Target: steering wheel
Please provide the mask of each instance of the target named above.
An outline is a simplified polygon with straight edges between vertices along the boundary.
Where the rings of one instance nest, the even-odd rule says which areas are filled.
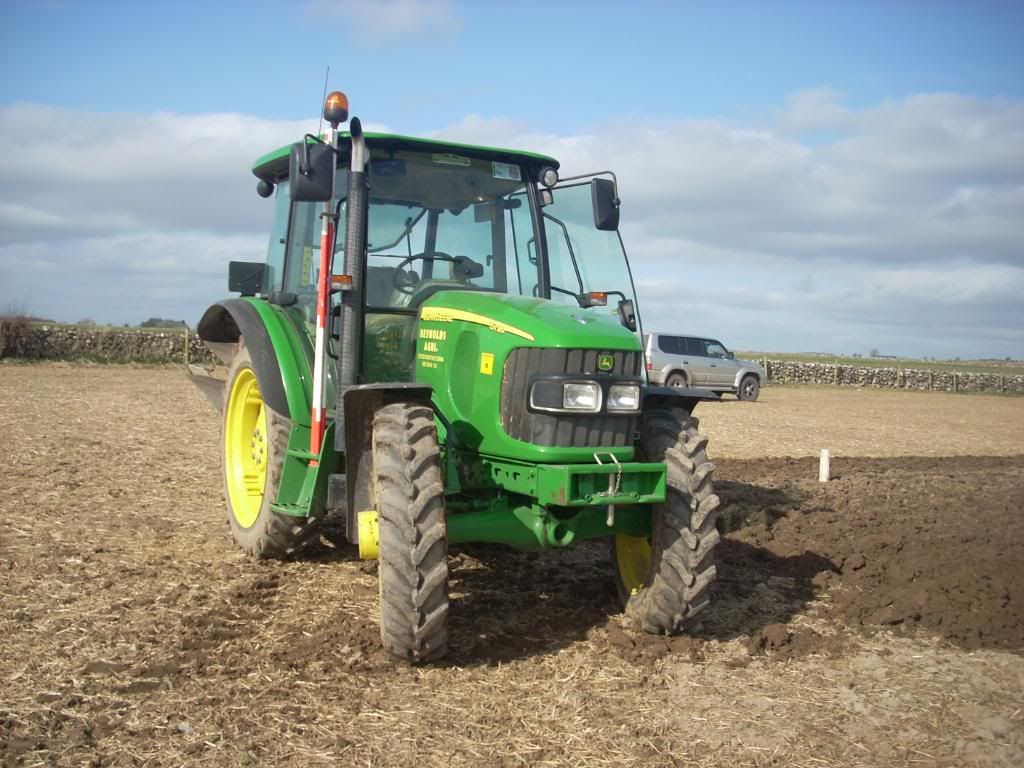
[[[453,256],[446,253],[437,251],[427,251],[404,258],[397,266],[393,278],[393,285],[398,292],[407,295],[412,295],[415,291],[420,279],[412,272],[405,272],[404,267],[416,259],[448,261],[453,264],[452,271],[452,279],[460,284],[471,285],[470,281],[474,278],[478,278],[484,276],[484,266],[466,255]]]
[[[414,273],[405,272],[405,267],[416,260],[437,260],[455,263],[457,259],[449,254],[438,251],[426,251],[404,258],[396,267],[393,276],[393,283],[395,290],[402,294],[410,296],[415,292],[419,279]]]

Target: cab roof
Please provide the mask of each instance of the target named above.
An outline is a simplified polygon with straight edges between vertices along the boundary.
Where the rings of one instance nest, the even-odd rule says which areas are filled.
[[[535,166],[552,166],[557,169],[559,165],[558,161],[549,156],[525,151],[465,144],[432,139],[426,139],[395,134],[365,132],[364,137],[370,150],[377,149],[397,150],[402,149],[427,152],[458,152],[468,156]],[[263,180],[275,182],[287,176],[291,145],[286,145],[259,158],[253,166],[252,171],[254,175]],[[350,132],[339,132],[339,146],[344,147],[350,143]]]

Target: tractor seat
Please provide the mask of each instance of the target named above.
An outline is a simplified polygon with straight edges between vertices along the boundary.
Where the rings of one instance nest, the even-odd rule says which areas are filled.
[[[367,266],[365,276],[365,287],[366,305],[373,307],[387,307],[402,306],[405,302],[396,300],[399,295],[394,288],[394,278],[397,267],[373,266]],[[403,299],[408,298],[402,295]]]

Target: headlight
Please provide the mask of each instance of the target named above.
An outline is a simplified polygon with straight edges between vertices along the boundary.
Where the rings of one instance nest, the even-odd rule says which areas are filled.
[[[639,410],[640,406],[640,389],[638,385],[632,384],[617,384],[609,387],[607,407],[609,411],[627,411],[634,412]]]
[[[600,410],[601,404],[601,389],[596,383],[564,383],[562,395],[562,407],[568,410],[590,412],[596,412]]]

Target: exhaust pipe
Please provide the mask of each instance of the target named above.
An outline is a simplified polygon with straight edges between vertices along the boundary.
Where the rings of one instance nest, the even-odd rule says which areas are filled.
[[[357,384],[357,375],[360,362],[363,325],[364,269],[368,199],[368,185],[366,167],[369,157],[359,118],[353,117],[350,122],[351,152],[348,188],[345,245],[345,274],[349,275],[352,282],[351,289],[342,293],[341,314],[341,343],[338,366],[336,407],[340,413],[343,406],[343,394],[346,389]]]

